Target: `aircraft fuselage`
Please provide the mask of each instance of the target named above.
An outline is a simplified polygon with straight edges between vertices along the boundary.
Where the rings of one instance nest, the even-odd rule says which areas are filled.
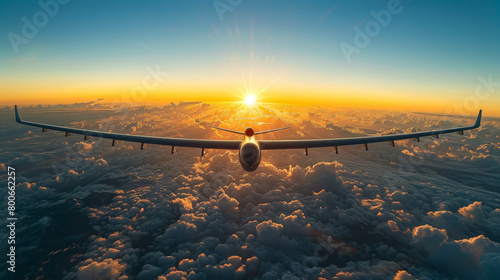
[[[261,161],[261,152],[259,144],[255,139],[254,135],[255,133],[252,128],[247,128],[245,131],[245,136],[244,141],[240,144],[239,149],[239,160],[241,165],[243,169],[249,172],[255,171],[258,167]]]

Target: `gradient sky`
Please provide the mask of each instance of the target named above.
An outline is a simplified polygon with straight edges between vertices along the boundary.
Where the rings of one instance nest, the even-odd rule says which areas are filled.
[[[374,19],[370,11],[387,10],[388,1],[278,1],[244,0],[220,19],[212,1],[123,1],[72,1],[59,7],[59,11],[25,44],[19,45],[17,54],[9,41],[9,32],[22,36],[23,16],[33,23],[33,15],[42,10],[36,1],[20,1],[8,0],[0,3],[1,33],[3,37],[0,44],[0,105],[27,104],[71,103],[102,98],[109,102],[131,100],[126,98],[148,73],[146,68],[158,68],[170,74],[158,86],[147,91],[145,102],[198,101],[239,101],[243,92],[258,92],[273,82],[259,97],[262,102],[294,103],[400,109],[420,111],[462,113],[460,107],[467,104],[465,112],[475,114],[480,106],[487,115],[500,115],[500,86],[493,85],[491,93],[483,87],[481,99],[475,96],[475,89],[481,84],[478,77],[500,82],[500,1],[487,0],[475,1],[418,1],[400,0],[402,12],[392,15],[390,22],[348,63],[340,48],[342,42],[353,45],[357,27],[363,30]]]

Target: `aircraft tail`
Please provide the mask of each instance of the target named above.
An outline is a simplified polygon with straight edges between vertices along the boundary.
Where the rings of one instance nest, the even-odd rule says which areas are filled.
[[[270,130],[255,132],[255,135],[268,133],[277,131],[292,128],[290,127],[284,127],[282,128],[272,129]]]
[[[254,135],[263,134],[277,131],[292,128],[290,127],[282,127],[284,128],[280,128],[268,130],[256,132],[255,131]],[[238,134],[245,135],[245,132],[242,132],[219,127],[209,126],[209,127],[220,130],[232,133]]]
[[[217,127],[213,126],[209,126],[209,127],[220,130],[232,133],[244,135],[246,134],[243,132],[233,130]]]

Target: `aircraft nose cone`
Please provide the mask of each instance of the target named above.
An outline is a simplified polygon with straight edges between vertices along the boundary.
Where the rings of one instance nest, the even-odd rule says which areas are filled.
[[[241,159],[246,165],[251,166],[253,165],[259,160],[260,154],[259,148],[255,144],[251,143],[245,143],[247,144],[243,145],[240,151],[240,155]]]

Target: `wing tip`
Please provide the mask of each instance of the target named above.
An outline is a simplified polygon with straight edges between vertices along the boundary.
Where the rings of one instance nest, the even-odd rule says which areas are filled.
[[[479,127],[481,123],[482,113],[482,109],[480,109],[478,114],[477,117],[476,122],[474,126],[474,128],[478,128]]]
[[[14,105],[15,112],[16,122],[21,123],[22,123],[22,120],[19,113],[17,105]]]

